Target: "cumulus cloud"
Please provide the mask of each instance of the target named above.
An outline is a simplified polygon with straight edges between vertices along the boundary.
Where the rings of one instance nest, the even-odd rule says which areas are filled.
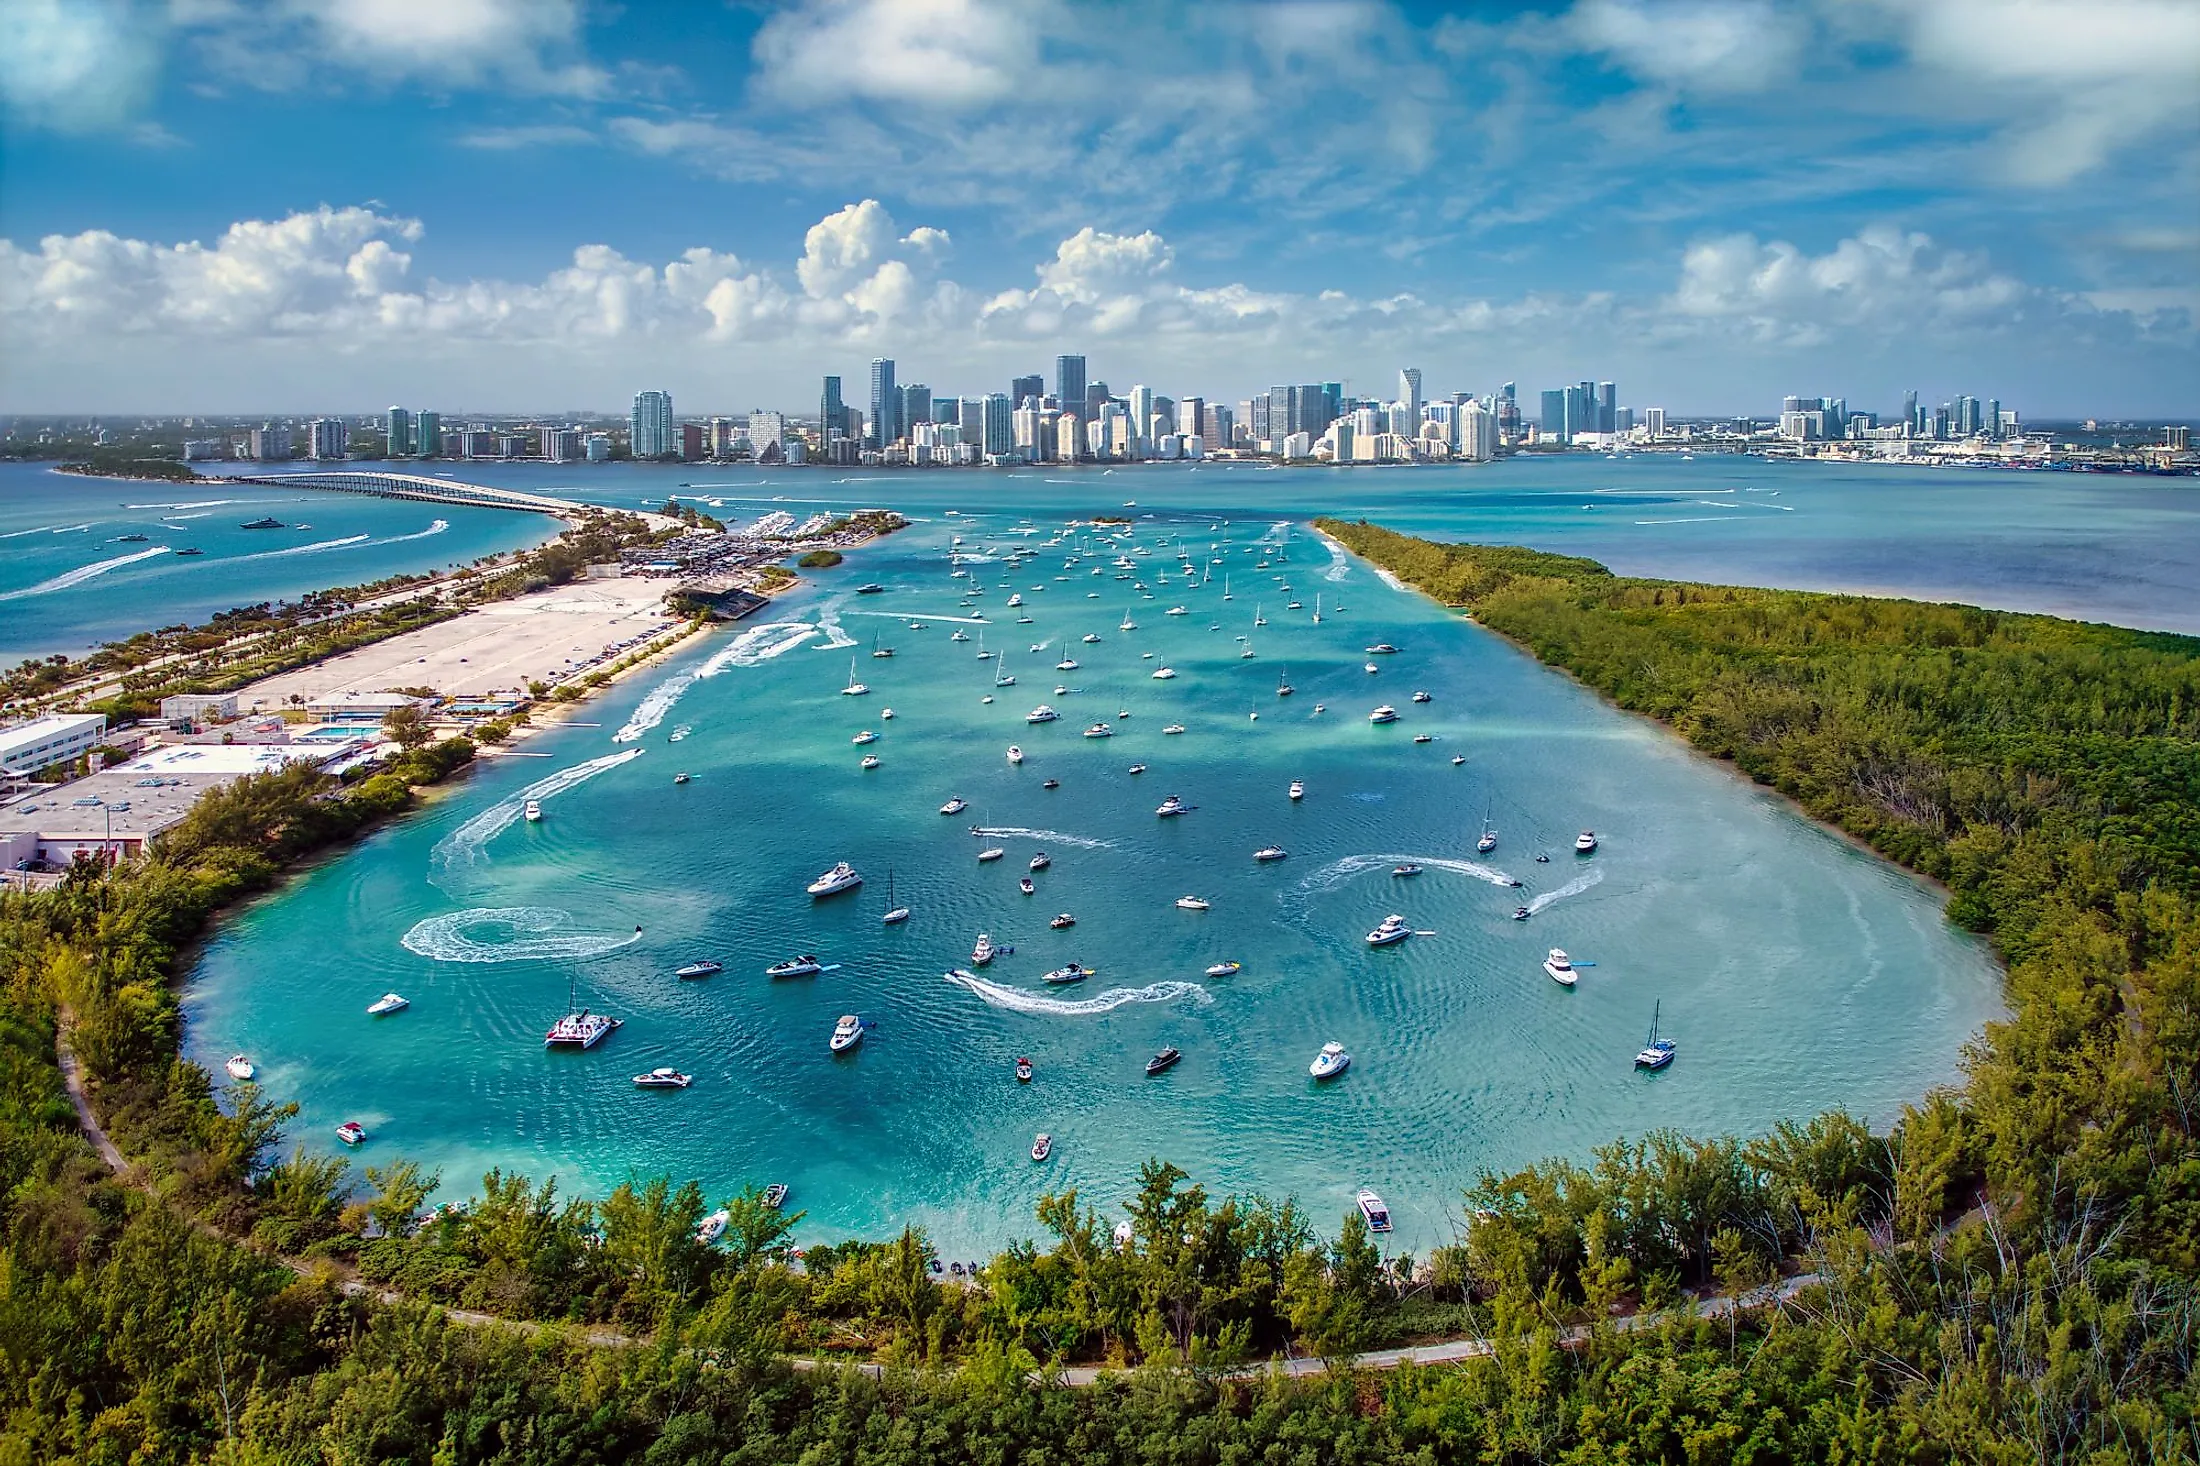
[[[1754,0],[1707,0],[1651,6],[1639,0],[1585,0],[1569,16],[1574,35],[1591,51],[1603,53],[1639,76],[1666,85],[1718,92],[1760,90],[1789,73],[1801,48],[1804,27],[1796,17]]]
[[[813,0],[773,14],[757,32],[752,51],[765,86],[778,98],[808,103],[829,102],[848,97],[958,109],[1008,98],[1039,64],[1037,0]]]
[[[287,11],[311,31],[321,56],[338,58],[385,78],[398,74],[449,84],[478,84],[494,78],[532,90],[595,96],[604,89],[606,78],[600,69],[573,58],[582,18],[577,0],[287,0]]]
[[[133,119],[150,95],[159,70],[158,23],[119,0],[0,0],[0,100],[15,123],[75,132],[119,128]]]
[[[2011,324],[2042,297],[2013,276],[1993,271],[1981,257],[1938,247],[1928,235],[1875,224],[1816,257],[1785,241],[1762,241],[1746,232],[1702,241],[1685,251],[1679,283],[1664,305],[1678,318],[1737,326],[1762,340],[1801,345],[1818,344],[1844,328],[1993,327]]]

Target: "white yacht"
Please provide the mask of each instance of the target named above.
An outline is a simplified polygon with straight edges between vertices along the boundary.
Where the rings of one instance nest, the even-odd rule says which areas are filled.
[[[622,1024],[622,1020],[591,1012],[584,1008],[557,1019],[546,1033],[544,1041],[546,1047],[592,1048],[606,1036]]]
[[[988,965],[1001,950],[992,941],[988,934],[980,933],[977,938],[970,959],[973,966],[980,967]]]
[[[1413,931],[1403,916],[1395,913],[1386,916],[1378,926],[1367,934],[1366,941],[1371,946],[1384,946],[1399,942],[1413,935]]]
[[[1399,716],[1396,709],[1389,705],[1380,705],[1369,714],[1369,720],[1371,724],[1386,724],[1396,722]]]
[[[1158,806],[1155,812],[1159,817],[1173,817],[1186,813],[1187,807],[1178,795],[1171,794]]]
[[[1052,706],[1042,703],[1027,713],[1025,720],[1028,724],[1040,724],[1057,720],[1060,715]]]
[[[1364,671],[1369,674],[1374,674],[1378,673],[1380,669],[1376,663],[1369,661],[1364,666]]]
[[[1079,663],[1073,658],[1065,657],[1056,664],[1056,670],[1064,671],[1078,669]]]
[[[1006,605],[1011,608],[1017,608],[1023,606],[1024,602],[1021,593],[1014,593],[1007,600]]]
[[[1205,911],[1210,909],[1211,903],[1206,899],[1193,895],[1186,895],[1178,898],[1175,903],[1176,907],[1181,910],[1198,911]]]
[[[239,1053],[231,1056],[224,1065],[226,1071],[232,1079],[242,1082],[251,1082],[255,1076],[255,1067],[247,1055]]]
[[[1432,701],[1432,696],[1428,691],[1417,689],[1412,695],[1410,701],[1416,704],[1426,704]]]
[[[1574,847],[1577,853],[1586,854],[1594,852],[1598,847],[1598,841],[1593,831],[1583,830],[1577,838]]]
[[[1305,793],[1305,787],[1302,780],[1295,779],[1290,782],[1288,797],[1294,801],[1303,800]]]
[[[530,823],[541,821],[543,814],[542,807],[538,800],[528,799],[523,806],[523,818]]]
[[[963,812],[968,806],[966,801],[957,795],[951,798],[939,807],[939,813],[944,816],[951,816]]]
[[[853,889],[861,885],[863,878],[849,863],[841,861],[806,886],[807,894],[819,898],[829,896]]]
[[[1495,831],[1485,827],[1476,844],[1477,853],[1487,854],[1494,850],[1498,842],[1497,835]]]
[[[1019,745],[1012,744],[1008,748],[1006,754],[1007,761],[1013,765],[1020,765],[1024,760],[1024,755]]]
[[[1084,967],[1079,963],[1072,961],[1043,975],[1043,982],[1054,985],[1067,985],[1082,982],[1093,975],[1093,970]]]
[[[971,638],[959,628],[951,634],[950,640],[953,642],[967,642]]]
[[[1288,855],[1288,851],[1279,846],[1270,845],[1254,851],[1253,858],[1256,862],[1269,863],[1284,860]]]
[[[1367,654],[1374,655],[1395,654],[1399,650],[1395,646],[1386,642],[1381,642],[1369,646],[1364,649]]]
[[[368,1006],[366,1011],[369,1016],[382,1016],[397,1013],[409,1007],[409,1000],[394,992],[389,992]]]
[[[1576,984],[1578,973],[1565,951],[1552,947],[1542,965],[1543,969],[1555,982],[1570,988]]]
[[[1332,1041],[1325,1044],[1309,1066],[1310,1075],[1317,1080],[1326,1080],[1342,1075],[1351,1064],[1351,1057],[1338,1042]]]
[[[632,1081],[636,1087],[654,1089],[686,1089],[692,1081],[693,1077],[669,1066],[665,1066],[652,1069],[648,1073],[634,1075]]]
[[[1381,1196],[1372,1189],[1362,1187],[1357,1194],[1356,1201],[1371,1233],[1389,1233],[1392,1229],[1392,1223],[1386,1204]]]
[[[1220,978],[1237,975],[1242,969],[1242,964],[1234,960],[1225,960],[1209,965],[1205,970],[1205,975],[1210,978]]]
[[[976,858],[979,863],[990,863],[1001,859],[1007,854],[1004,847],[990,847],[979,852]]]
[[[829,1039],[829,1050],[834,1053],[841,1053],[853,1048],[861,1042],[865,1031],[865,1025],[858,1015],[846,1014],[839,1017]]]
[[[1051,864],[1051,858],[1045,851],[1037,851],[1031,858],[1028,864],[1028,869],[1034,873],[1043,871],[1049,868]]]
[[[765,970],[765,975],[773,979],[811,976],[823,971],[824,966],[815,954],[804,954],[795,958],[787,959],[768,965]]]
[[[881,712],[881,718],[885,720],[892,720],[895,716],[894,710],[890,708],[884,708]]]
[[[862,746],[877,741],[879,734],[873,730],[864,730],[853,736],[852,741],[853,745]]]
[[[1168,609],[1165,614],[1172,616],[1180,616],[1188,614],[1188,608],[1181,606],[1175,606]]]
[[[1084,730],[1083,736],[1090,738],[1104,738],[1113,736],[1113,730],[1106,722],[1097,722]]]
[[[1162,731],[1164,735],[1182,735],[1186,730],[1186,726],[1179,723],[1164,726]]]
[[[1150,674],[1152,680],[1170,680],[1175,678],[1177,674],[1172,668],[1164,665]]]
[[[712,959],[701,959],[681,965],[675,971],[675,977],[683,981],[698,980],[716,975],[724,970],[722,964]]]
[[[864,771],[874,770],[882,765],[879,756],[866,754],[860,761],[859,767]]]

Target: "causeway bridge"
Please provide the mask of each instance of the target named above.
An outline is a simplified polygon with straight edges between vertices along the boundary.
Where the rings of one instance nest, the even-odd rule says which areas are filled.
[[[393,472],[335,470],[329,471],[227,476],[230,481],[275,487],[311,489],[484,508],[540,513],[574,523],[595,505],[496,486],[474,484],[454,479]],[[677,522],[655,513],[633,510],[656,528],[671,526]]]

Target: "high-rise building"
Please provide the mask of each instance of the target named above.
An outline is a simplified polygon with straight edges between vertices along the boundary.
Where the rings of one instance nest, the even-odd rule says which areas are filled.
[[[1151,388],[1141,384],[1133,386],[1128,395],[1128,412],[1134,435],[1139,440],[1136,452],[1150,451],[1151,433],[1150,422],[1154,412],[1155,394]]]
[[[574,461],[582,457],[583,451],[582,437],[578,429],[549,427],[542,430],[540,437],[542,458],[550,462],[561,463]]]
[[[781,412],[767,410],[753,410],[748,418],[747,433],[752,453],[757,462],[775,461],[782,457],[785,434],[785,418]]]
[[[1999,398],[1988,401],[1982,424],[1983,432],[1990,438],[1999,438],[2001,434],[2002,411]]]
[[[1419,368],[1408,367],[1400,369],[1398,400],[1406,404],[1408,409],[1408,421],[1418,426],[1423,405],[1422,386],[1422,374]]]
[[[1904,393],[1903,408],[1903,419],[1913,437],[1920,435],[1920,425],[1918,395],[1916,391],[1912,390]]]
[[[1056,357],[1055,370],[1056,394],[1063,412],[1080,413],[1086,410],[1087,387],[1086,358],[1081,355],[1060,355]]]
[[[593,464],[610,460],[612,444],[608,433],[595,432],[588,435],[585,444],[585,460]]]
[[[408,457],[413,451],[413,443],[411,414],[400,406],[391,406],[387,414],[385,454],[390,457]]]
[[[931,390],[927,384],[912,383],[899,389],[899,403],[897,423],[897,436],[906,437],[916,423],[933,421]]]
[[[439,456],[441,435],[440,414],[433,410],[421,410],[415,414],[413,444],[413,452],[421,458],[434,458]]]
[[[668,392],[646,390],[635,395],[630,418],[630,456],[637,461],[659,459],[679,452],[679,445],[673,430],[672,400]]]
[[[985,432],[984,403],[982,398],[972,397],[958,398],[958,416],[957,423],[961,442],[976,447],[982,454]]]
[[[260,461],[278,461],[292,458],[294,453],[291,429],[287,426],[268,423],[250,431],[250,457]]]
[[[1036,406],[1037,400],[1046,396],[1046,386],[1044,377],[1038,374],[1014,377],[1008,394],[1015,408],[1022,408],[1028,402]]]
[[[1008,454],[1013,451],[1014,443],[1013,407],[1005,393],[987,394],[982,403],[982,452],[988,456]]]
[[[679,457],[684,461],[693,462],[702,460],[707,457],[709,452],[704,423],[687,422],[679,425],[677,437]]]
[[[947,397],[935,396],[932,400],[931,421],[937,424],[960,424],[960,400],[955,397]]]
[[[837,437],[849,437],[846,408],[842,398],[841,377],[827,374],[822,380],[818,435],[821,448]]]
[[[1573,389],[1543,390],[1540,395],[1539,431],[1542,438],[1562,443],[1569,442],[1568,423],[1568,397]]]
[[[1081,420],[1075,413],[1063,412],[1058,417],[1056,423],[1056,461],[1071,463],[1077,462],[1083,451],[1082,435],[1084,430]]]
[[[1596,390],[1595,430],[1600,433],[1609,434],[1617,431],[1617,409],[1616,384],[1609,381],[1598,383]]]
[[[1661,435],[1666,431],[1666,412],[1662,407],[1652,407],[1644,409],[1644,426],[1648,434],[1654,437]]]
[[[318,460],[342,460],[348,453],[348,427],[341,419],[331,418],[313,419],[308,425],[309,457]]]
[[[1221,404],[1208,404],[1205,409],[1200,435],[1207,450],[1212,451],[1232,449],[1236,446],[1235,437],[1236,424],[1233,409]]]
[[[1459,406],[1454,414],[1455,452],[1461,459],[1476,462],[1490,461],[1495,455],[1497,428],[1494,414],[1485,411],[1478,402],[1471,398]]]
[[[903,437],[903,425],[898,421],[899,401],[895,378],[895,362],[889,358],[874,358],[870,364],[870,403],[864,438],[867,447],[882,448]]]
[[[1201,396],[1188,396],[1179,400],[1176,407],[1176,430],[1183,436],[1204,436],[1205,401]]]

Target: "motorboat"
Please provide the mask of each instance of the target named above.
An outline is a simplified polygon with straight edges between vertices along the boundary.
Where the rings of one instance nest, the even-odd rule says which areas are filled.
[[[1325,1044],[1309,1066],[1310,1075],[1317,1080],[1328,1080],[1343,1074],[1353,1061],[1341,1044],[1334,1040]]]
[[[1030,876],[1019,878],[1019,888],[1024,895],[1033,895],[1036,889],[1035,884]]]
[[[1205,970],[1205,976],[1212,978],[1219,978],[1237,975],[1242,969],[1242,964],[1234,960],[1225,960],[1211,964]]]
[[[649,1089],[686,1089],[692,1081],[693,1077],[668,1066],[661,1066],[644,1073],[633,1076],[632,1081],[635,1087]]]
[[[395,992],[389,992],[369,1005],[366,1010],[368,1016],[384,1016],[400,1012],[409,1007],[409,1000]]]
[[[1376,655],[1395,654],[1399,650],[1395,646],[1386,642],[1381,642],[1369,646],[1364,649],[1367,655]]]
[[[1113,736],[1113,730],[1106,722],[1098,722],[1085,729],[1083,736],[1090,738],[1103,738]]]
[[[1035,1067],[1031,1059],[1026,1056],[1019,1056],[1015,1063],[1015,1072],[1017,1080],[1021,1083],[1028,1083],[1032,1080]]]
[[[1057,930],[1067,929],[1076,925],[1076,919],[1072,914],[1065,912],[1058,914],[1051,919],[1049,923],[1050,928]]]
[[[886,588],[881,584],[873,582],[860,585],[856,588],[856,594],[865,595],[881,594]]]
[[[760,1196],[761,1203],[766,1209],[776,1211],[782,1208],[789,1194],[789,1187],[783,1183],[773,1183],[766,1186]]]
[[[1279,846],[1270,845],[1256,850],[1253,855],[1253,859],[1257,862],[1267,863],[1279,861],[1288,857],[1288,851]]]
[[[1042,782],[1042,789],[1047,790],[1054,790],[1060,788],[1060,783],[1059,779],[1050,777]]]
[[[1356,1200],[1370,1233],[1389,1233],[1392,1229],[1392,1223],[1386,1204],[1379,1194],[1369,1188],[1361,1188],[1357,1195]]]
[[[1048,868],[1051,864],[1051,858],[1045,851],[1035,852],[1027,867],[1033,872],[1039,872]]]
[[[1041,724],[1057,720],[1060,716],[1057,710],[1049,705],[1041,704],[1031,710],[1026,716],[1025,721],[1029,724]]]
[[[815,975],[823,970],[823,964],[815,954],[805,954],[795,958],[787,959],[769,965],[763,970],[768,978],[789,978]]]
[[[1365,664],[1363,670],[1369,674],[1377,674],[1380,670],[1379,666],[1375,663],[1371,661]]]
[[[368,1133],[358,1121],[347,1121],[336,1127],[336,1135],[345,1145],[355,1147],[363,1143]]]
[[[950,641],[959,643],[968,642],[970,639],[966,633],[958,628],[950,637]]]
[[[676,772],[673,782],[677,785],[685,785],[691,781],[691,776],[684,771]]]
[[[867,745],[878,740],[879,734],[873,730],[863,730],[852,737],[851,742],[857,746]]]
[[[253,521],[240,523],[240,528],[257,530],[286,528],[283,522],[272,517],[263,517]]]
[[[1021,593],[1013,593],[1007,600],[1006,605],[1010,608],[1017,608],[1024,605],[1024,601]]]
[[[1175,606],[1168,609],[1165,614],[1172,616],[1180,616],[1188,614],[1188,609],[1183,606]]]
[[[1567,955],[1562,949],[1552,948],[1542,964],[1543,969],[1556,983],[1571,988],[1577,983],[1578,972]]]
[[[544,1041],[546,1047],[590,1049],[622,1024],[623,1020],[591,1012],[584,1008],[559,1017],[546,1033]]]
[[[1426,733],[1415,734],[1412,741],[1416,744],[1426,744],[1433,741],[1433,735]]]
[[[1369,714],[1369,720],[1371,724],[1386,724],[1396,722],[1399,716],[1396,709],[1388,705],[1380,705]]]
[[[1007,854],[1004,847],[989,847],[977,853],[976,859],[980,863],[990,863],[1001,859]]]
[[[1366,935],[1368,945],[1377,947],[1395,944],[1413,935],[1413,931],[1402,915],[1392,914],[1385,917],[1379,925]]]
[[[866,1030],[865,1025],[858,1015],[848,1014],[839,1017],[829,1039],[829,1050],[834,1053],[841,1053],[853,1048],[860,1043]]]
[[[1326,704],[1322,702],[1315,703],[1314,713],[1319,714],[1326,712]]]
[[[862,884],[863,878],[849,863],[841,861],[807,885],[806,892],[814,898],[821,898],[854,889]]]
[[[724,966],[716,960],[703,959],[687,963],[675,969],[675,976],[682,980],[694,980],[710,977],[722,972]]]
[[[994,944],[988,934],[980,933],[975,942],[970,959],[973,966],[982,967],[987,965],[1004,950]]]
[[[1527,906],[1523,905],[1515,908],[1511,918],[1517,921],[1527,921],[1532,914],[1531,909]]]
[[[1020,765],[1024,760],[1024,755],[1019,745],[1012,744],[1008,748],[1006,753],[1007,761],[1013,765]]]
[[[1150,1077],[1158,1075],[1166,1071],[1178,1063],[1182,1056],[1180,1050],[1172,1046],[1163,1048],[1147,1061],[1144,1072]]]
[[[1418,704],[1425,704],[1431,702],[1432,696],[1427,690],[1417,689],[1411,695],[1411,702]]]
[[[1045,1162],[1051,1154],[1052,1144],[1051,1136],[1046,1133],[1040,1133],[1036,1137],[1030,1153],[1033,1162]]]
[[[730,1212],[724,1209],[719,1209],[706,1216],[697,1226],[695,1234],[696,1241],[701,1245],[708,1246],[716,1242],[723,1234],[731,1220]]]
[[[881,710],[881,718],[884,720],[892,720],[895,716],[894,710],[890,708],[885,708]]]
[[[247,1055],[240,1053],[231,1056],[225,1063],[224,1068],[231,1078],[240,1082],[250,1082],[254,1079],[256,1071],[252,1062]]]
[[[1170,794],[1156,809],[1156,815],[1164,818],[1177,816],[1186,812],[1188,808],[1178,795]]]
[[[1186,726],[1179,723],[1167,725],[1162,729],[1163,734],[1172,736],[1183,734],[1186,730]]]
[[[1088,644],[1097,644],[1101,639],[1097,633],[1086,633],[1082,639],[1083,643]]]
[[[867,771],[873,770],[881,766],[882,761],[877,755],[865,755],[859,762],[860,769]]]
[[[1150,674],[1152,680],[1173,680],[1177,675],[1173,668],[1163,665]]]
[[[1658,1022],[1660,1005],[1654,1004],[1653,1020],[1645,1046],[1636,1056],[1634,1062],[1636,1067],[1655,1071],[1665,1067],[1672,1061],[1677,1049],[1673,1042],[1658,1038]]]
[[[1200,911],[1210,910],[1211,902],[1203,898],[1193,895],[1187,895],[1177,898],[1175,905],[1179,910]]]
[[[1093,970],[1084,967],[1079,963],[1072,961],[1043,975],[1043,982],[1054,985],[1067,985],[1081,982],[1093,975]]]
[[[1573,847],[1578,854],[1586,854],[1594,852],[1598,847],[1598,841],[1593,831],[1583,830],[1577,837]]]
[[[1416,863],[1406,862],[1394,866],[1391,873],[1393,877],[1413,877],[1422,873],[1423,867]]]
[[[543,814],[542,807],[538,800],[528,799],[523,806],[523,818],[530,823],[541,821]]]
[[[950,816],[959,814],[968,808],[967,801],[958,796],[951,798],[939,807],[939,813],[944,816]]]

